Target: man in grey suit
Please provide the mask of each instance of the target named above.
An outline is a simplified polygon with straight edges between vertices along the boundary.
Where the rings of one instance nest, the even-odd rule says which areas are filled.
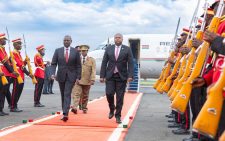
[[[126,91],[126,86],[127,82],[131,82],[133,79],[134,69],[133,58],[132,53],[130,48],[124,45],[122,45],[123,38],[122,34],[118,33],[114,36],[114,39],[115,45],[110,46],[106,48],[104,56],[102,62],[100,74],[100,82],[106,82],[106,95],[109,106],[110,111],[109,114],[109,119],[111,119],[114,115],[114,110],[116,109],[115,115],[117,123],[121,123],[121,113],[123,104],[125,89]],[[114,95],[116,92],[116,107],[114,104]]]
[[[58,66],[58,72],[57,70],[56,80],[58,81],[60,89],[61,95],[62,104],[63,114],[62,120],[65,122],[68,120],[68,115],[70,107],[71,99],[71,92],[73,87],[75,83],[78,83],[78,81],[81,77],[81,66],[80,55],[78,51],[74,48],[70,46],[72,42],[72,40],[71,36],[68,36],[68,35],[64,37],[64,47],[59,48],[55,50],[52,60],[52,64],[51,62],[53,77],[52,75],[53,78],[56,71],[56,67]]]

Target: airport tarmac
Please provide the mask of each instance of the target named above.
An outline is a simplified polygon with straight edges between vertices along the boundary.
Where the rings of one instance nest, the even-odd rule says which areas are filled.
[[[188,136],[180,135],[174,135],[171,131],[172,129],[167,128],[168,123],[165,115],[169,113],[170,111],[169,107],[170,103],[166,95],[157,94],[155,90],[151,87],[147,87],[145,84],[145,87],[141,87],[140,90],[143,94],[137,113],[125,139],[127,141],[179,141]],[[56,94],[42,95],[41,99],[41,103],[45,105],[45,107],[38,108],[33,106],[33,94],[34,86],[30,79],[26,79],[24,90],[19,102],[19,108],[24,111],[20,113],[13,113],[9,111],[7,101],[5,107],[5,112],[10,112],[9,116],[0,117],[0,129],[14,125],[22,124],[22,120],[27,119],[35,119],[49,115],[53,112],[61,111],[61,102],[58,84],[57,82],[54,83],[54,87],[53,92]],[[90,100],[98,98],[105,95],[104,92],[105,88],[104,84],[97,82],[91,89],[90,96]],[[108,114],[104,116],[108,119]]]

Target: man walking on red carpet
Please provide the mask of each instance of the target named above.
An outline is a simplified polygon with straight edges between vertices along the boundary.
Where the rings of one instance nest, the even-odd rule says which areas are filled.
[[[119,33],[115,34],[114,39],[115,45],[109,46],[106,48],[104,56],[102,62],[100,74],[100,82],[105,82],[106,84],[106,95],[110,110],[108,118],[111,119],[114,115],[114,110],[116,109],[115,115],[117,123],[121,123],[121,113],[123,104],[125,89],[126,91],[126,86],[127,82],[131,82],[133,80],[134,68],[132,51],[131,50],[128,46],[122,45],[123,39],[123,35]],[[115,107],[114,100],[114,95],[116,92],[116,105]]]

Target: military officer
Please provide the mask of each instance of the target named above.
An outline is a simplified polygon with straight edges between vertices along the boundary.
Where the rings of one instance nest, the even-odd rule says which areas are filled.
[[[35,84],[34,99],[34,107],[43,107],[45,106],[41,104],[40,101],[41,96],[44,82],[45,68],[44,62],[43,61],[43,57],[45,54],[45,50],[44,45],[41,45],[36,48],[38,52],[34,57],[34,61],[36,68],[34,75],[35,76],[37,80],[37,84]]]
[[[80,101],[81,106],[83,111],[83,113],[87,113],[87,106],[89,95],[89,91],[91,87],[91,85],[93,85],[95,81],[96,69],[96,64],[94,58],[87,56],[88,50],[89,50],[89,46],[87,45],[81,45],[79,48],[81,52],[81,57],[82,71],[81,80],[79,80],[79,83],[74,85],[72,92],[73,98],[73,107],[71,111],[77,114],[77,107]]]

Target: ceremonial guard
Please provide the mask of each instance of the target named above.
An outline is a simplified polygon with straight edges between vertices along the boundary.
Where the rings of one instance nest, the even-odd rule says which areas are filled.
[[[37,80],[37,84],[35,84],[34,97],[34,107],[43,107],[45,106],[41,104],[40,101],[41,96],[44,82],[45,71],[43,70],[45,70],[45,66],[43,61],[43,57],[45,54],[45,50],[44,45],[41,45],[36,48],[38,52],[34,57],[34,61],[36,69],[34,75],[35,76]]]
[[[4,82],[2,78],[0,82],[0,116],[4,116],[9,114],[7,113],[6,113],[3,111],[5,99],[6,94],[10,91],[9,90],[11,79],[12,77],[19,76],[19,74],[13,70],[13,67],[12,67],[10,62],[6,51],[4,45],[5,47],[7,38],[6,40],[5,34],[0,34],[0,66],[1,74],[0,72],[1,78],[4,76],[7,78]]]
[[[34,76],[30,74],[26,68],[26,60],[23,60],[20,50],[22,49],[22,43],[20,38],[12,41],[13,43],[14,49],[12,53],[15,61],[16,62],[17,70],[22,78],[23,79],[23,83],[19,84],[16,78],[17,77],[14,77],[13,82],[12,98],[11,103],[11,107],[10,111],[13,112],[21,112],[23,111],[19,109],[17,104],[18,104],[19,99],[23,90],[24,84],[24,73],[32,78]]]

